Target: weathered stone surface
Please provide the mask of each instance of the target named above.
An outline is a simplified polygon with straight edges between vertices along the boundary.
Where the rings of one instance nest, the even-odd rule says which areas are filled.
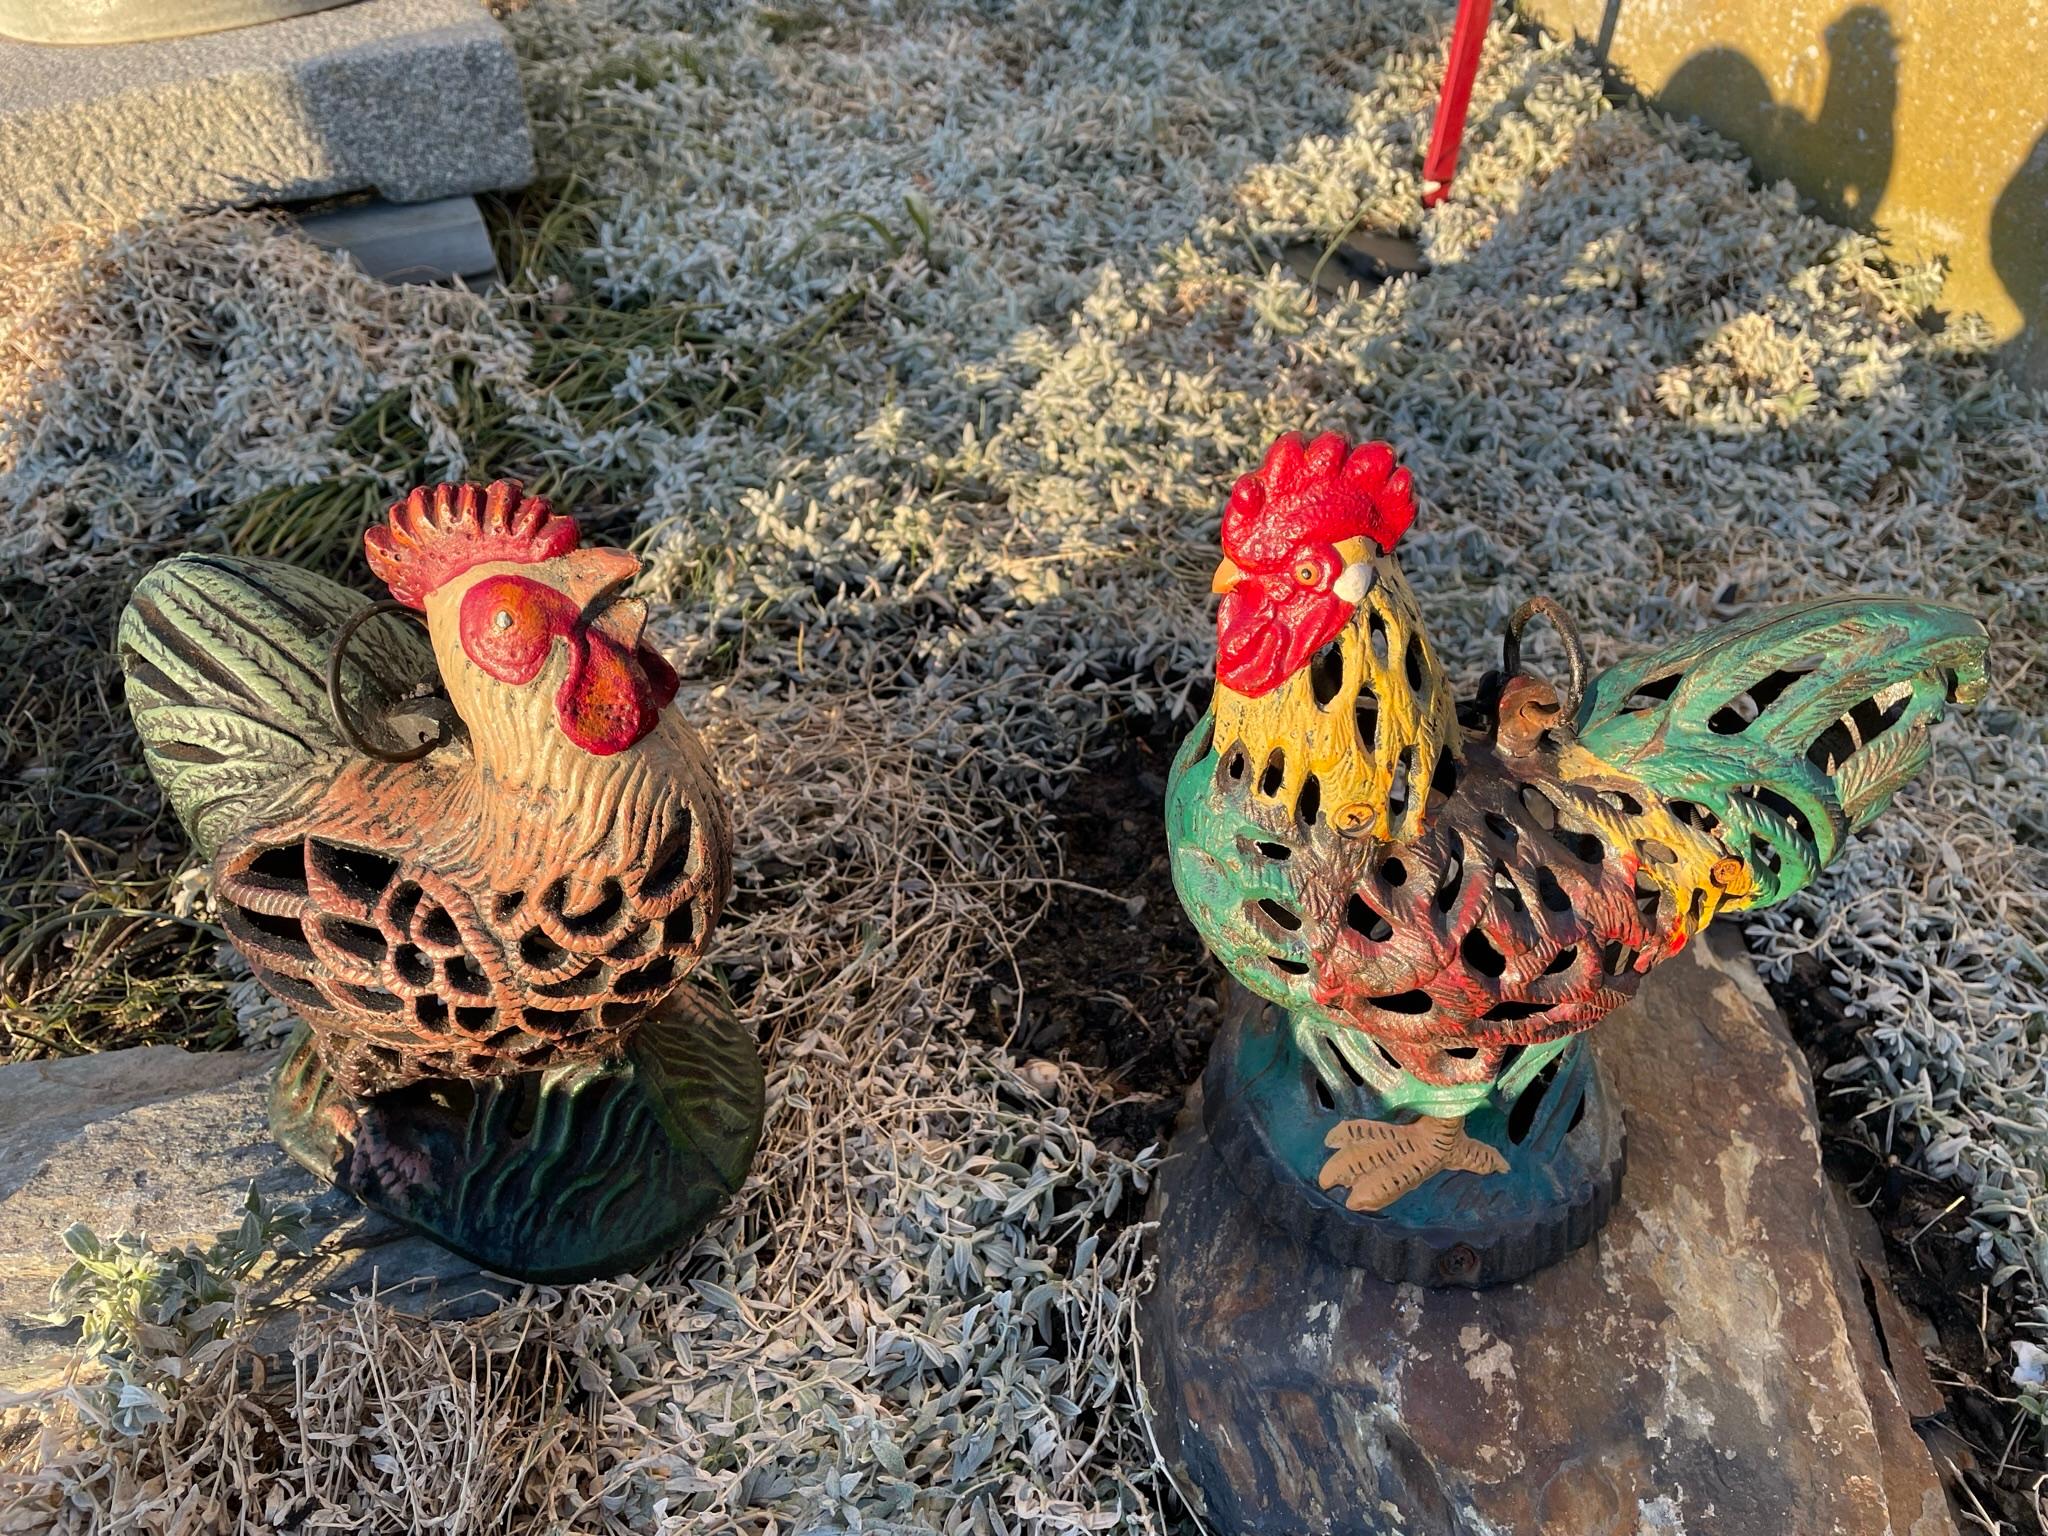
[[[532,151],[515,61],[506,34],[476,0],[361,0],[338,8],[232,31],[82,50],[0,41],[0,240],[27,237],[52,221],[123,221],[151,211],[302,200],[372,189],[395,202],[410,202],[523,184],[532,174]]]
[[[1820,1167],[1811,1093],[1803,1062],[1745,960],[1698,946],[1648,979],[1636,1002],[1601,1025],[1595,1041],[1627,1113],[1631,1163],[1614,1218],[1593,1245],[1518,1284],[1480,1292],[1394,1287],[1323,1262],[1264,1228],[1185,1117],[1154,1194],[1160,1273],[1145,1316],[1147,1383],[1158,1438],[1180,1482],[1222,1532],[1613,1536],[1947,1535],[1954,1531],[1933,1466],[1896,1392],[1862,1295],[1856,1252]]]
[[[59,1234],[77,1220],[104,1234],[140,1232],[160,1246],[205,1242],[240,1219],[243,1194],[252,1182],[268,1199],[308,1201],[320,1241],[311,1254],[279,1265],[256,1288],[257,1301],[336,1298],[374,1286],[402,1306],[465,1314],[489,1307],[509,1286],[480,1276],[473,1265],[373,1214],[298,1167],[270,1140],[265,1111],[276,1052],[189,1053],[167,1046],[0,1067],[0,1389],[23,1389],[55,1381],[70,1364],[74,1332],[33,1323],[49,1306],[50,1286],[70,1263]],[[288,1313],[271,1324],[265,1344],[283,1348],[294,1325]]]
[[[269,22],[349,3],[353,0],[0,0],[0,36],[29,42],[74,45],[98,45],[210,32]]]

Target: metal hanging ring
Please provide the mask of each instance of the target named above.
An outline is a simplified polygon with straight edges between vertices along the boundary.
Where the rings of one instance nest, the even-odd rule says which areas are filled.
[[[1551,597],[1539,595],[1525,600],[1509,617],[1503,639],[1503,670],[1510,678],[1520,672],[1522,634],[1531,618],[1538,615],[1548,619],[1558,634],[1567,658],[1570,675],[1569,691],[1561,701],[1563,719],[1567,725],[1575,722],[1585,693],[1587,670],[1585,655],[1576,626],[1562,606]]]
[[[397,763],[416,761],[441,744],[438,738],[430,737],[409,748],[394,750],[377,745],[362,735],[350,717],[342,696],[342,666],[348,642],[364,623],[387,612],[412,616],[424,625],[426,616],[409,605],[390,598],[373,603],[350,616],[338,630],[332,646],[326,671],[326,689],[333,720],[344,740],[357,751],[382,761]]]

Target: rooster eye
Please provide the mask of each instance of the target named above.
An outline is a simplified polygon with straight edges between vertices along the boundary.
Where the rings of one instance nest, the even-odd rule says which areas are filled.
[[[1314,562],[1304,561],[1296,567],[1294,574],[1298,583],[1303,586],[1313,586],[1319,578],[1321,573],[1319,568]]]
[[[513,616],[508,610],[500,609],[495,614],[492,621],[494,629],[502,632],[510,629],[513,624]]]

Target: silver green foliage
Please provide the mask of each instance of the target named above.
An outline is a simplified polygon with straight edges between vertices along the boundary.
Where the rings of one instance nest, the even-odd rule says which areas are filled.
[[[305,1236],[307,1211],[301,1203],[268,1204],[251,1185],[240,1222],[203,1249],[185,1246],[160,1251],[136,1234],[102,1237],[80,1221],[62,1234],[73,1261],[53,1286],[48,1324],[79,1324],[81,1353],[106,1373],[79,1392],[83,1408],[103,1434],[130,1438],[165,1420],[180,1386],[232,1345],[229,1328],[237,1319],[239,1286],[268,1254],[293,1251]]]

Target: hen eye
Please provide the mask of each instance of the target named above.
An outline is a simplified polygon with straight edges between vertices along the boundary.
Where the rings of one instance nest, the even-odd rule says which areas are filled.
[[[512,615],[508,610],[500,609],[495,614],[492,620],[493,628],[501,632],[508,630],[512,627],[514,621]]]
[[[1321,575],[1319,567],[1313,562],[1304,561],[1295,568],[1294,575],[1298,583],[1303,586],[1310,586],[1315,584]]]

